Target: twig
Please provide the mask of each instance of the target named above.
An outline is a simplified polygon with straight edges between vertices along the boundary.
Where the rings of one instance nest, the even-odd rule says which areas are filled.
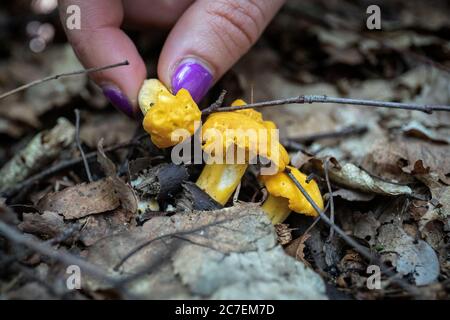
[[[194,233],[202,230],[206,228],[222,224],[228,222],[232,220],[232,218],[228,218],[222,220],[216,221],[212,223],[195,228],[183,231],[179,231],[162,235],[148,240],[140,244],[127,253],[114,267],[113,270],[117,271],[125,262],[135,254],[144,248],[156,241],[165,239],[169,237],[186,235]]]
[[[87,176],[89,181],[92,182],[93,180],[88,161],[87,162],[86,156],[82,147],[80,139],[80,113],[79,109],[75,109],[76,121],[76,132],[75,137],[77,146],[80,152],[84,165]]]
[[[209,114],[213,112],[222,106],[225,96],[227,92],[226,90],[222,90],[217,100],[207,108],[203,110],[202,114]]]
[[[301,239],[307,236],[317,224],[321,219],[320,215],[316,217],[315,217],[312,223],[311,224],[303,233],[299,238]],[[327,211],[330,204],[330,201],[328,201],[324,209],[324,213],[325,212]],[[299,247],[298,245],[296,252],[296,258],[298,255]]]
[[[4,93],[0,95],[0,100],[16,93],[45,82],[71,76],[83,74],[87,74],[101,71],[121,66],[129,65],[128,59],[121,62],[109,65],[80,70],[63,73],[46,77],[41,79],[35,80],[29,83],[16,88],[10,91]]]
[[[390,277],[390,279],[402,288],[410,293],[415,297],[420,297],[421,295],[420,291],[416,288],[407,283],[400,278],[396,278],[397,274],[389,270],[379,258],[373,255],[364,247],[358,243],[349,236],[340,228],[333,223],[324,213],[318,206],[308,193],[292,173],[290,168],[286,168],[285,171],[289,177],[307,200],[325,223],[327,223],[330,227],[334,229],[336,233],[340,235],[342,239],[355,249],[358,252],[367,259],[376,263],[380,267],[381,271]]]
[[[77,265],[85,272],[97,278],[107,282],[115,284],[116,280],[106,275],[105,271],[100,269],[96,266],[76,256],[60,251],[55,250],[47,243],[35,240],[37,239],[28,238],[2,221],[0,221],[0,233],[5,237],[14,243],[23,245],[32,250],[49,257],[65,265]]]
[[[330,181],[329,176],[329,158],[327,158],[324,163],[325,178],[328,190],[328,192],[330,196],[330,220],[334,225],[334,215],[335,217],[334,210],[334,199]],[[331,241],[334,235],[334,229],[330,227],[330,229],[328,241]]]
[[[80,157],[75,159],[65,160],[60,162],[51,167],[40,172],[17,184],[13,187],[1,193],[0,194],[2,197],[9,198],[21,190],[27,188],[33,184],[45,178],[63,170],[79,164],[83,162],[83,159]],[[118,144],[104,149],[105,152],[111,152],[120,149],[128,147],[132,145],[137,145],[138,141],[148,136],[148,134],[144,134],[129,142]],[[97,157],[97,153],[98,152],[94,151],[86,154],[86,159],[90,160]]]
[[[47,241],[49,245],[56,245],[61,243],[65,241],[71,237],[75,232],[80,230],[81,227],[78,222],[76,222],[69,227],[64,229],[62,233],[61,233],[55,237]]]
[[[385,101],[371,100],[357,99],[334,97],[329,97],[325,95],[300,95],[300,96],[282,99],[254,103],[241,106],[230,106],[218,108],[211,112],[222,112],[240,110],[254,108],[258,108],[284,105],[289,104],[333,103],[373,107],[391,108],[396,109],[401,109],[421,111],[430,114],[434,111],[450,111],[450,106],[446,105],[425,105],[410,103],[389,102]],[[207,114],[211,113],[208,109],[203,110],[203,114]]]
[[[241,183],[239,183],[234,193],[232,202],[234,206],[235,205],[238,203],[238,200],[241,188]]]
[[[409,49],[401,48],[396,48],[389,39],[381,39],[372,32],[367,32],[361,33],[359,27],[355,28],[356,26],[351,27],[346,24],[334,19],[332,23],[322,16],[321,13],[315,14],[310,10],[305,10],[296,5],[291,7],[285,11],[291,14],[295,14],[295,18],[298,19],[299,15],[305,19],[324,28],[344,30],[351,32],[354,35],[361,41],[365,40],[369,38],[377,42],[382,48],[392,50],[404,55],[408,55],[416,59],[419,63],[423,63],[439,69],[446,72],[450,73],[450,68],[443,64],[433,60],[424,55],[414,52]]]

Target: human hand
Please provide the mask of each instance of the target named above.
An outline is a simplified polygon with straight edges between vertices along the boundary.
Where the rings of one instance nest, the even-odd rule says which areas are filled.
[[[106,97],[119,109],[131,117],[137,110],[137,98],[139,90],[147,74],[143,60],[132,41],[121,28],[123,22],[140,28],[161,27],[173,27],[163,47],[158,64],[158,78],[175,93],[182,88],[186,88],[197,102],[201,100],[208,90],[257,40],[266,26],[284,2],[284,0],[155,0],[97,0],[93,1],[73,0],[60,0],[59,5],[61,18],[69,40],[81,62],[87,68],[115,63],[125,60],[131,62],[128,67],[116,68],[92,74],[92,78],[102,89]],[[81,30],[68,30],[64,22],[67,17],[66,8],[70,5],[78,5],[81,13]]]

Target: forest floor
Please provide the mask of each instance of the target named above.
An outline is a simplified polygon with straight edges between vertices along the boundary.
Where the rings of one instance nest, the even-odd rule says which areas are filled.
[[[284,224],[273,228],[258,206],[266,194],[253,167],[243,178],[239,193],[225,207],[200,212],[192,186],[203,166],[197,165],[171,167],[169,151],[155,148],[143,130],[140,121],[128,119],[111,107],[85,74],[46,82],[0,100],[0,299],[66,298],[72,299],[143,298],[357,299],[450,299],[450,112],[427,112],[331,104],[306,104],[268,107],[261,110],[265,119],[274,121],[280,129],[281,138],[290,153],[292,165],[313,176],[321,189],[334,229],[322,220],[292,213]],[[211,91],[201,104],[205,108],[215,101],[223,89],[227,90],[224,106],[239,98],[253,102],[311,94],[425,104],[450,105],[450,5],[445,1],[380,1],[383,30],[371,31],[366,28],[366,1],[288,1],[256,45]],[[48,14],[36,14],[29,6],[29,0],[0,5],[0,88],[2,93],[39,78],[82,68],[65,39],[55,11]],[[153,74],[164,35],[151,40],[144,34],[134,32],[133,37]],[[45,25],[45,48],[36,48],[32,41],[42,36],[36,30]],[[166,180],[179,179],[177,187],[167,193]],[[81,290],[74,290],[78,269],[81,273]],[[164,177],[163,170],[168,169],[174,176]],[[80,151],[85,153],[86,165]]]

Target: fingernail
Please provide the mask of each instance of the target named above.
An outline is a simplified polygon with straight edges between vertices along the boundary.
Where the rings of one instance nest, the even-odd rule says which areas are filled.
[[[180,64],[176,69],[172,77],[171,87],[174,94],[175,94],[182,88],[183,88],[189,91],[193,99],[198,103],[206,94],[210,87],[212,83],[213,79],[212,73],[201,63],[197,60],[191,58],[183,61]]]
[[[132,117],[134,116],[132,104],[131,103],[125,94],[117,87],[113,85],[103,85],[102,88],[103,93],[108,100],[109,100],[111,104],[121,111],[127,115],[127,116]]]

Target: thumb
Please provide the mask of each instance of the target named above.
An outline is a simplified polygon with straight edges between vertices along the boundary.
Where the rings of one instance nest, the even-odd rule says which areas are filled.
[[[214,82],[222,76],[256,41],[269,22],[285,1],[281,0],[224,0],[218,1],[198,0],[180,18],[167,39],[161,54],[158,66],[158,74],[160,79],[171,88],[172,92],[176,93],[179,89],[184,88],[190,92],[195,101],[200,101]]]

